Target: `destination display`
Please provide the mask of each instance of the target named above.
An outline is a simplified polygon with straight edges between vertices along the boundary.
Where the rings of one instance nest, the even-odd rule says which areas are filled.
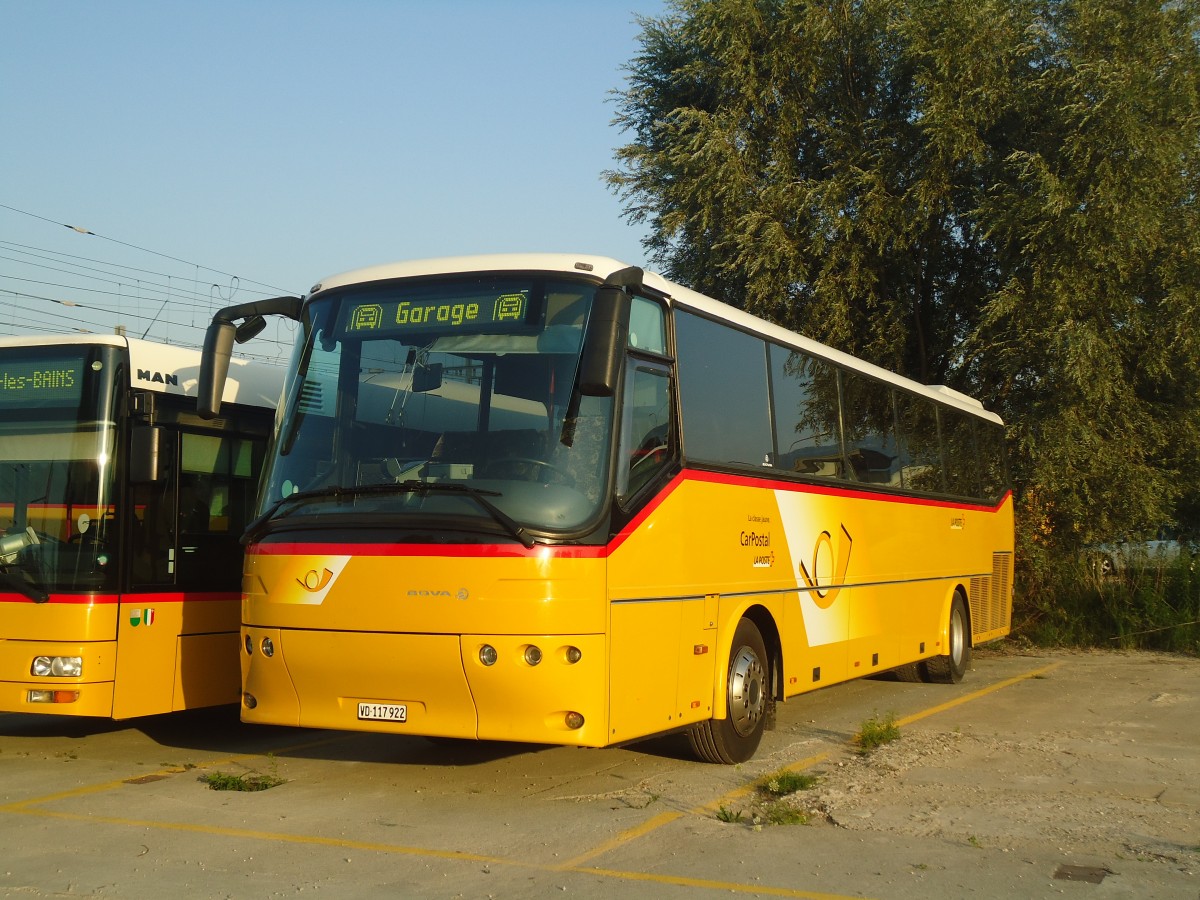
[[[82,360],[19,360],[7,359],[0,362],[0,410],[25,407],[36,408],[68,408],[77,407],[81,401],[84,379],[83,370],[84,366]]]
[[[514,291],[480,296],[401,297],[370,302],[349,302],[342,309],[342,333],[355,336],[395,336],[412,333],[432,332],[451,333],[502,333],[523,332],[529,329],[530,300],[528,291]]]

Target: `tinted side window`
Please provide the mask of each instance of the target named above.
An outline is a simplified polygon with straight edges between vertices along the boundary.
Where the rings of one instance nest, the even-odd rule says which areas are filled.
[[[985,499],[998,500],[1008,489],[1006,458],[1005,436],[1003,427],[988,422],[976,422],[976,434],[978,442],[982,495]]]
[[[937,417],[937,406],[932,400],[898,391],[896,399],[900,432],[899,455],[900,474],[903,487],[909,490],[928,492],[941,492],[945,490],[942,459]]]
[[[239,539],[250,517],[255,497],[256,474],[261,464],[262,444],[238,437],[183,433],[179,485],[179,580],[192,589],[236,589],[241,579],[242,552]]]
[[[947,487],[950,493],[974,497],[980,496],[979,476],[974,437],[974,418],[954,409],[942,409],[943,434],[945,439]]]
[[[845,468],[841,449],[836,371],[827,363],[786,347],[770,345],[770,360],[777,447],[774,462],[775,467],[782,470],[815,477],[842,477]]]
[[[624,500],[634,494],[667,464],[669,453],[671,413],[671,388],[668,370],[663,366],[631,359],[627,368],[621,438],[621,465],[618,471],[617,497]]]
[[[630,347],[663,355],[667,353],[666,344],[664,310],[660,305],[644,298],[635,296],[632,300],[628,341]]]
[[[849,462],[852,478],[861,482],[901,487],[901,463],[895,435],[895,422],[891,386],[850,371],[842,371],[843,422],[845,433],[846,456]]]
[[[676,318],[678,367],[682,412],[684,450],[690,458],[721,464],[736,464],[760,467],[774,452],[771,432],[765,344],[762,340],[725,326],[680,311]]]

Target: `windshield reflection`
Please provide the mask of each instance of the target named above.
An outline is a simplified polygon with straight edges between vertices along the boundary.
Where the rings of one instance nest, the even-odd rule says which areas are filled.
[[[503,534],[525,541],[524,528],[553,533],[578,531],[599,515],[606,490],[612,398],[580,397],[573,391],[583,332],[594,288],[591,284],[506,277],[432,282],[350,291],[310,303],[263,493],[260,529],[336,516],[345,522]]]
[[[4,460],[0,461],[0,525],[5,530],[0,542],[0,570],[6,575],[4,588],[22,590],[27,586],[44,592],[111,588],[116,576],[115,544],[109,547],[109,530],[115,528],[111,504],[114,432],[111,426],[92,424],[76,428],[69,425],[39,427],[7,422],[0,426],[0,443],[5,445]]]

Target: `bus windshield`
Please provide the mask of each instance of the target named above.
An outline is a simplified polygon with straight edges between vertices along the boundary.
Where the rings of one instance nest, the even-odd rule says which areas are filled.
[[[581,532],[600,515],[606,493],[613,399],[578,396],[575,378],[595,284],[558,278],[507,273],[500,275],[415,280],[349,288],[317,297],[307,305],[260,505],[260,528],[376,525],[440,534],[439,540],[492,541],[498,531],[519,538],[525,529],[561,536]]]
[[[65,346],[18,348],[7,351],[0,369],[0,585],[42,599],[51,591],[90,591],[111,588],[117,577],[114,507],[114,484],[116,429],[113,382],[118,370],[117,357],[106,347],[87,348]]]

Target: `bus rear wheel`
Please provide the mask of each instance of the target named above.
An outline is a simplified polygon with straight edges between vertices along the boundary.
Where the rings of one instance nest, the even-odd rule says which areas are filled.
[[[725,764],[736,764],[750,759],[758,748],[765,727],[770,702],[769,665],[764,641],[758,628],[751,620],[744,618],[739,621],[731,646],[726,684],[726,718],[712,719],[689,727],[688,737],[693,751],[702,761]]]
[[[956,593],[950,611],[948,626],[948,639],[947,654],[928,659],[925,663],[925,671],[930,682],[948,684],[958,683],[962,680],[970,663],[971,655],[968,620],[965,601],[961,593]]]

